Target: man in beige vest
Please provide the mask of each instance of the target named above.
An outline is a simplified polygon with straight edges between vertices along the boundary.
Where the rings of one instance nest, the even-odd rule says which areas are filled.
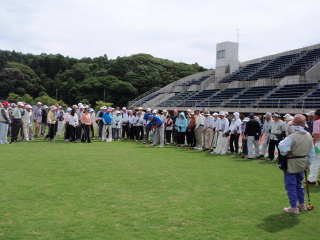
[[[295,115],[294,119],[288,123],[292,126],[292,133],[279,143],[280,154],[287,157],[287,168],[284,172],[284,176],[285,188],[287,192],[289,200],[291,206],[283,209],[285,212],[293,214],[299,214],[300,211],[308,211],[304,202],[304,189],[302,183],[304,176],[303,171],[310,165],[314,158],[314,146],[312,136],[303,128],[307,127],[306,119],[303,115],[299,114]]]

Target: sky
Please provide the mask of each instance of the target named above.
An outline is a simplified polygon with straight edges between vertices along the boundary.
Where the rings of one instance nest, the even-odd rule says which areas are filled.
[[[155,57],[167,59],[177,62],[196,63],[207,68],[214,68],[216,56],[216,44],[224,41],[239,42],[239,58],[240,62],[320,43],[320,0],[219,0],[72,0],[0,0],[0,49],[5,50],[36,54],[59,54],[80,59],[84,57],[98,57],[106,54],[109,59],[141,53],[151,54]]]

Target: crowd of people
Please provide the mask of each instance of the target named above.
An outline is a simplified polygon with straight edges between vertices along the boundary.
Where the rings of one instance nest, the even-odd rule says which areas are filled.
[[[309,161],[310,166],[309,184],[316,185],[320,163],[320,109],[308,112],[306,116],[299,114],[294,116],[287,114],[282,117],[278,112],[272,113],[268,112],[262,116],[251,113],[246,116],[241,116],[240,112],[235,112],[230,116],[228,112],[223,111],[211,113],[206,109],[187,110],[186,113],[175,108],[171,116],[165,108],[161,113],[156,109],[152,110],[148,108],[144,112],[142,107],[129,109],[125,107],[121,109],[102,106],[96,114],[89,104],[85,105],[81,103],[67,108],[65,112],[63,107],[58,105],[46,106],[39,102],[34,107],[24,102],[10,103],[5,101],[0,104],[1,111],[0,118],[0,144],[11,143],[22,141],[31,141],[39,137],[43,137],[45,141],[51,142],[58,136],[63,135],[65,141],[91,143],[95,137],[94,130],[96,125],[97,138],[104,142],[118,141],[119,139],[141,141],[148,147],[153,147],[159,144],[160,148],[170,144],[180,147],[186,146],[193,150],[199,150],[208,151],[212,154],[241,154],[242,158],[259,159],[270,161],[277,161],[275,152],[278,152],[278,157],[292,155],[290,149],[295,141],[304,142],[305,148],[298,151],[293,151],[295,157],[303,160],[298,167],[290,167],[290,171],[299,171],[299,180],[296,184],[301,183],[301,167]],[[301,193],[295,195],[290,208],[283,209],[287,212],[295,213],[304,208],[293,203],[297,201],[296,197],[301,198]],[[293,188],[286,186],[289,198]],[[292,181],[290,173],[286,179],[286,184]],[[310,135],[297,135],[296,132],[307,133]],[[314,161],[310,147],[315,150]],[[7,140],[10,135],[11,141]]]

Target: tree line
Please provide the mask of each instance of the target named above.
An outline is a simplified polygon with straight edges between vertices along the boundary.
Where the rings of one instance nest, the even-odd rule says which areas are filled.
[[[172,82],[189,75],[207,70],[196,63],[192,64],[178,63],[165,59],[157,58],[147,54],[138,54],[110,59],[106,55],[94,58],[86,58],[78,59],[64,56],[60,54],[46,54],[44,53],[40,55],[26,54],[14,51],[6,51],[0,50],[0,99],[7,99],[11,100],[18,97],[23,100],[26,98],[33,102],[37,100],[47,101],[58,100],[62,103],[69,105],[79,102],[89,102],[94,105],[97,101],[109,103],[115,106],[125,106],[127,102],[153,88],[160,88],[165,86]]]

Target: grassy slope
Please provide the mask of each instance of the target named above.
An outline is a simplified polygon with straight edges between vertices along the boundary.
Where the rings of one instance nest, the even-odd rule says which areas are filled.
[[[1,155],[0,196],[0,239],[185,239],[301,239],[304,235],[311,239],[318,239],[317,223],[319,212],[317,203],[320,199],[320,187],[316,186],[311,188],[311,199],[315,209],[297,216],[288,215],[281,210],[289,205],[283,183],[283,174],[275,165],[261,160],[248,161],[235,156],[214,156],[205,152],[174,147],[156,148],[147,148],[141,143],[124,141],[105,143],[95,140],[93,144],[67,143],[61,140],[51,143],[37,142],[12,144],[0,146]]]

